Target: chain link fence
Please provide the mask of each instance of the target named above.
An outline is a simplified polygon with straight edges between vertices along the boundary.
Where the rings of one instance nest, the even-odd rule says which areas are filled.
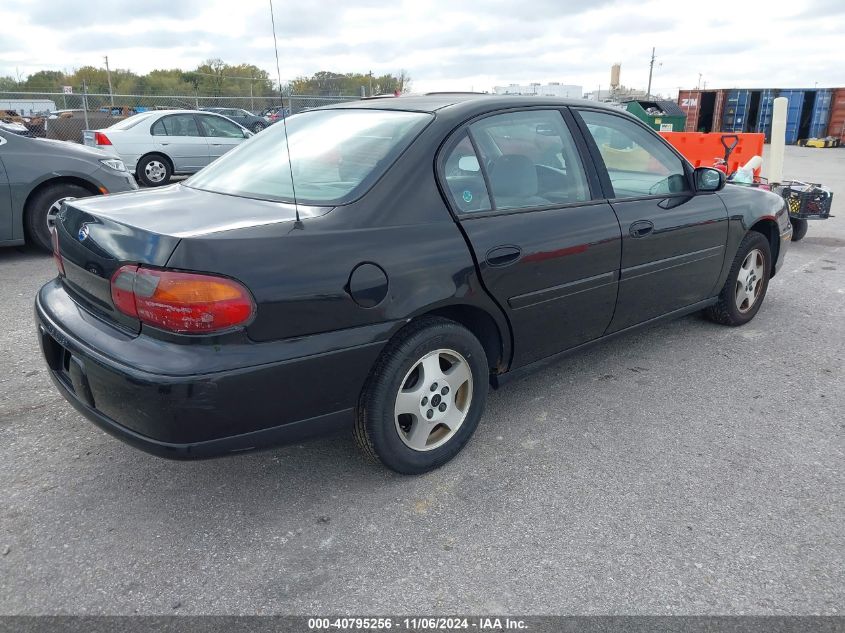
[[[30,136],[82,143],[82,130],[106,128],[120,120],[137,113],[153,110],[217,108],[241,110],[263,117],[268,125],[277,122],[279,113],[286,116],[317,107],[345,101],[358,100],[357,96],[333,96],[293,95],[257,96],[253,95],[233,96],[170,95],[148,94],[134,95],[42,92],[0,92],[0,128]]]

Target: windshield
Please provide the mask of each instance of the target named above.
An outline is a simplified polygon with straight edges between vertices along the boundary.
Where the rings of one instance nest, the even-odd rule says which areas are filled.
[[[343,204],[354,199],[376,181],[433,117],[429,113],[360,109],[329,109],[301,113],[286,119],[292,167],[288,162],[283,123],[277,123],[223,156],[185,182],[187,186],[208,191],[274,201],[293,202],[295,189],[297,202],[314,206]],[[292,187],[291,170],[294,179]]]

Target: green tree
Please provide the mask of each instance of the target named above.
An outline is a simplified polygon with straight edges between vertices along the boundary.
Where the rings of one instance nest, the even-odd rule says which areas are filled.
[[[67,85],[67,77],[61,71],[39,71],[27,77],[21,88],[21,90],[39,92],[60,92],[63,85]]]
[[[365,94],[370,95],[399,92],[404,93],[410,89],[410,78],[406,71],[402,70],[396,76],[390,73],[378,76],[372,76],[368,73],[350,73],[342,74],[329,71],[320,71],[309,77],[299,77],[291,82],[291,89],[298,94],[310,94],[326,96],[343,95],[361,95],[362,87]]]
[[[0,92],[5,91],[13,91],[22,90],[18,82],[14,77],[5,76],[0,78]]]

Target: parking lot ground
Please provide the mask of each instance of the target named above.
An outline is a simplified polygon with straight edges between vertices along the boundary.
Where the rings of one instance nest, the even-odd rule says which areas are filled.
[[[791,246],[784,268],[772,282],[764,306],[752,324],[736,329],[717,326],[696,315],[596,347],[490,395],[488,409],[473,440],[456,460],[435,472],[411,479],[364,464],[347,434],[254,454],[201,462],[170,462],[143,454],[109,437],[77,414],[52,388],[38,352],[32,317],[33,295],[54,272],[52,258],[24,249],[0,250],[0,614],[339,614],[507,613],[512,614],[841,614],[845,608],[845,501],[843,357],[845,353],[845,149],[787,148],[786,174],[824,182],[836,189],[833,220],[813,223],[806,239]],[[280,385],[279,408],[289,398]]]

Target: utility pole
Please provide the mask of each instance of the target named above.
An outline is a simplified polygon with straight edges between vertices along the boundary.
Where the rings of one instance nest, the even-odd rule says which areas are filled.
[[[697,89],[701,89],[701,85],[702,73],[699,73],[698,76],[698,80]]]
[[[107,72],[107,76],[109,89],[110,101],[111,107],[114,108],[114,100],[112,84],[109,65],[108,56],[105,56],[104,59]]]
[[[87,84],[84,78],[82,81],[82,88],[83,92],[82,99],[84,120],[85,126],[85,130],[90,129],[88,117],[88,111],[87,88]]]
[[[654,65],[655,61],[655,48],[653,47],[650,61],[649,70],[649,77],[648,82],[647,93],[646,97],[650,98],[651,94],[651,90],[653,70]]]
[[[373,95],[372,82],[372,71],[370,70],[368,74],[369,78],[369,92],[368,96],[372,97]]]

